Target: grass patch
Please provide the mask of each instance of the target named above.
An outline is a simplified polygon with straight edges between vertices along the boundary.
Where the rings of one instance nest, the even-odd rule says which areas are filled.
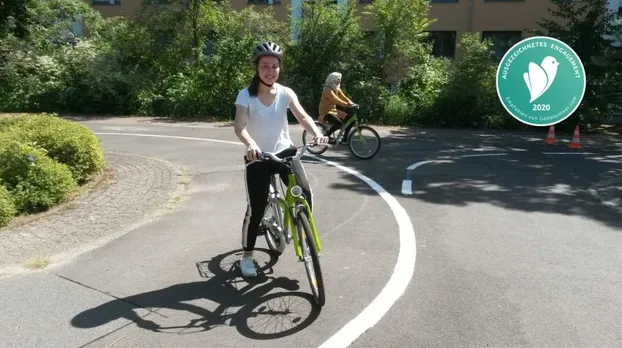
[[[25,266],[30,269],[35,270],[43,269],[49,266],[50,262],[49,258],[45,257],[39,257],[31,261],[27,262]]]

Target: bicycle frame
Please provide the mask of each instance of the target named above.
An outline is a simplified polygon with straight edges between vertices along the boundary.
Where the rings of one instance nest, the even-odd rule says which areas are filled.
[[[276,199],[283,208],[284,214],[283,220],[284,228],[288,228],[292,233],[292,237],[294,244],[295,253],[302,262],[303,257],[297,233],[293,233],[296,229],[296,217],[300,206],[303,206],[307,213],[308,220],[318,253],[321,251],[321,245],[309,204],[303,195],[297,197],[292,194],[292,189],[297,185],[295,175],[289,167],[288,174],[288,183],[284,199],[277,195]],[[275,191],[279,191],[278,190],[274,181],[275,176],[273,176],[273,183]]]
[[[336,139],[342,139],[343,132],[351,125],[353,124],[353,129],[351,130],[355,131],[358,130],[359,125],[361,124],[358,120],[358,114],[354,113],[351,118],[340,127],[338,134],[335,138]],[[334,146],[335,147],[339,146],[340,142],[338,140]]]

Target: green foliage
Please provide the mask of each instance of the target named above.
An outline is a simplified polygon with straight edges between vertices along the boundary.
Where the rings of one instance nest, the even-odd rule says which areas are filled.
[[[21,143],[15,140],[8,140],[1,145],[0,152],[0,179],[10,194],[18,213],[32,213],[44,210],[62,202],[76,185],[69,168],[65,165],[47,156],[45,150]]]
[[[17,211],[9,192],[4,185],[0,181],[0,228],[5,226],[9,224],[12,219],[17,213]]]
[[[460,39],[458,46],[463,55],[462,59],[454,62],[441,58],[427,57],[422,63],[410,69],[406,77],[399,86],[398,91],[403,100],[408,100],[410,113],[407,124],[415,125],[449,127],[456,128],[475,127],[515,127],[516,123],[502,108],[498,100],[495,80],[498,63],[493,54],[492,45],[488,40],[481,41],[478,33],[465,33]]]
[[[270,8],[260,12],[250,8],[234,12],[228,3],[220,4],[201,2],[200,6],[193,2],[181,2],[184,11],[175,11],[168,7],[148,7],[141,13],[137,21],[128,26],[135,37],[121,42],[117,50],[125,53],[127,58],[123,65],[130,67],[127,75],[135,77],[133,89],[136,94],[137,113],[143,115],[171,115],[180,117],[215,116],[230,118],[234,110],[233,101],[239,89],[243,88],[252,76],[252,67],[250,63],[250,53],[258,42],[265,40],[283,41],[287,31],[284,24],[269,20],[273,15]]]
[[[400,79],[400,71],[406,66],[419,63],[423,57],[429,54],[429,48],[426,44],[426,31],[435,20],[428,18],[430,5],[429,0],[376,0],[369,5],[364,13],[370,15],[377,28],[374,40],[382,49],[382,62],[384,71],[388,78],[394,81]]]
[[[442,110],[435,110],[436,102],[448,84],[452,67],[450,59],[438,58],[429,55],[424,57],[424,61],[409,69],[404,79],[400,82],[397,92],[408,105],[408,117],[405,124],[423,124],[434,125],[438,120],[437,112]]]
[[[341,5],[336,5],[327,0],[312,2],[304,2],[302,8],[303,17],[294,23],[294,30],[296,34],[296,40],[288,42],[285,48],[285,64],[282,74],[284,81],[295,90],[303,107],[312,115],[317,115],[317,110],[325,79],[332,71],[348,72],[342,79],[344,92],[349,95],[355,87],[367,73],[371,65],[369,57],[373,54],[363,35],[358,18],[355,13],[355,5],[352,1]]]
[[[22,39],[28,36],[29,28],[31,21],[32,14],[29,10],[37,0],[24,0],[20,1],[0,1],[0,13],[2,14],[0,17],[0,38],[4,38],[9,34]]]
[[[55,115],[26,115],[0,119],[0,183],[9,195],[11,204],[7,203],[0,188],[0,221],[4,216],[11,215],[39,212],[58,204],[66,199],[71,191],[79,184],[83,184],[94,174],[101,172],[104,166],[104,157],[99,141],[89,129],[75,122],[64,120],[54,116]]]
[[[0,55],[4,63],[0,63],[0,110],[11,112],[21,111],[30,112],[51,109],[56,109],[58,105],[54,97],[59,93],[62,88],[60,81],[62,70],[53,56],[28,50],[27,45],[13,36],[0,42]]]
[[[505,115],[500,105],[496,91],[496,78],[497,62],[493,55],[492,44],[487,40],[482,42],[478,33],[466,33],[461,38],[458,46],[465,56],[453,68],[448,85],[441,94],[436,109],[441,109],[444,113],[441,117],[444,126],[463,127],[489,127],[494,125],[494,120],[501,115]]]
[[[393,94],[388,97],[388,100],[384,106],[383,119],[383,124],[394,125],[398,125],[405,124],[410,114],[409,104],[407,100],[400,94]]]
[[[77,0],[52,0],[43,1],[26,2],[29,23],[27,31],[22,35],[15,35],[9,31],[6,35],[0,36],[0,110],[9,111],[45,111],[62,109],[64,105],[59,99],[65,86],[63,82],[64,69],[68,66],[62,64],[62,59],[69,48],[80,40],[71,30],[71,21],[81,21],[90,28],[92,36],[97,38],[98,30],[103,20],[98,12],[94,10],[85,2]]]
[[[491,47],[474,33],[460,39],[461,57],[454,61],[433,57],[426,31],[435,20],[429,18],[430,0],[376,0],[359,11],[357,2],[349,1],[338,5],[332,0],[303,1],[302,18],[292,23],[297,40],[292,40],[289,23],[273,20],[272,6],[247,6],[242,10],[234,10],[229,1],[173,0],[170,6],[161,6],[161,0],[146,0],[136,19],[104,18],[82,0],[29,1],[0,4],[0,10],[9,15],[0,19],[0,110],[7,112],[53,112],[94,114],[129,114],[229,120],[233,118],[235,96],[250,80],[254,72],[249,58],[256,43],[269,40],[281,43],[286,53],[280,81],[293,88],[306,111],[315,117],[325,77],[333,71],[341,72],[343,91],[361,107],[358,114],[367,122],[395,125],[419,125],[453,127],[522,127],[501,106],[496,94],[495,75],[498,60],[491,56]],[[586,67],[588,88],[583,104],[566,124],[603,122],[612,112],[611,94],[622,90],[622,64],[612,62],[608,36],[621,35],[620,24],[612,24],[610,15],[605,16],[602,7],[606,0],[575,3],[556,0],[551,12],[554,17],[541,23],[547,34],[569,43],[581,57]],[[62,144],[63,151],[50,148],[50,153],[72,153],[53,157],[68,165],[79,182],[100,167],[94,138],[79,136]],[[42,142],[56,138],[55,129],[40,131],[38,127],[34,135],[23,139]],[[83,21],[87,36],[79,37],[70,31],[72,21]],[[374,23],[374,32],[368,32],[361,27],[363,19]],[[88,154],[77,151],[85,143]]]
[[[43,115],[26,115],[15,118],[5,126],[0,123],[0,132],[7,132],[14,139],[27,144],[32,144],[46,151],[47,156],[59,162],[68,166],[75,181],[79,184],[86,182],[92,175],[101,173],[105,163],[100,141],[91,130],[81,124],[45,114]]]
[[[563,41],[571,47],[582,60],[586,74],[586,92],[582,103],[573,115],[560,124],[561,128],[571,129],[577,124],[591,124],[597,126],[612,116],[615,105],[610,102],[614,99],[615,93],[622,91],[622,64],[613,57],[612,40],[622,32],[622,25],[617,19],[616,14],[607,11],[607,0],[593,0],[579,3],[560,0],[553,0],[553,6],[548,9],[552,18],[542,20],[538,23],[544,30],[536,30],[536,34],[545,34]]]

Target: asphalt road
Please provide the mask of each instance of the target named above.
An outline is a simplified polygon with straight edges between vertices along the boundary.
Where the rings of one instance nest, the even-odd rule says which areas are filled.
[[[373,325],[352,343],[351,347],[622,347],[622,217],[586,191],[608,171],[622,168],[621,143],[585,140],[583,154],[553,155],[542,152],[568,152],[567,142],[545,147],[541,139],[526,135],[486,134],[482,132],[422,132],[404,133],[383,131],[383,149],[373,161],[358,161],[342,149],[330,150],[322,157],[358,171],[378,183],[387,193],[382,196],[359,178],[331,165],[310,160],[305,164],[315,196],[317,220],[324,246],[322,262],[328,295],[327,305],[320,311],[313,307],[303,265],[294,260],[291,248],[275,264],[266,253],[257,253],[265,274],[252,282],[243,281],[232,264],[239,258],[245,199],[241,159],[243,148],[234,144],[199,140],[206,138],[237,142],[230,127],[110,122],[83,122],[100,135],[106,150],[160,158],[190,167],[193,183],[177,211],[141,227],[62,266],[0,280],[1,347],[318,347],[334,334],[338,339],[327,346],[337,348],[349,332],[338,331],[368,308],[364,315],[352,323]],[[402,246],[404,222],[396,212],[395,204],[406,212],[416,237],[416,245]],[[373,302],[383,290],[390,294],[398,287],[394,280],[408,281],[408,286],[396,302]],[[412,259],[398,252],[417,249],[414,274],[406,274],[399,262]],[[412,183],[412,195],[402,196],[402,181],[408,176]],[[409,172],[405,169],[415,162],[445,160],[429,163]],[[387,304],[391,307],[384,316],[370,311]],[[504,155],[470,157],[459,156],[489,153]],[[300,140],[300,130],[294,129],[294,138]],[[139,134],[163,135],[167,137],[146,137]],[[265,239],[259,239],[259,247],[265,248]]]

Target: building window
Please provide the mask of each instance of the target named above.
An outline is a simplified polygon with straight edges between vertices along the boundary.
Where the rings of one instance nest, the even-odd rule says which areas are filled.
[[[71,22],[71,31],[75,37],[81,38],[84,37],[84,20],[83,15],[79,15],[78,17]]]
[[[212,30],[209,30],[206,35],[203,50],[203,54],[206,56],[211,56],[215,55],[216,51],[215,50],[215,43],[217,38],[216,35],[216,31]]]
[[[248,0],[248,4],[257,5],[266,5],[281,4],[281,0]]]
[[[120,0],[92,0],[92,4],[97,5],[118,5],[120,4]]]
[[[443,57],[451,59],[455,57],[456,45],[456,31],[429,31],[429,38],[433,45],[432,54],[436,57]]]
[[[493,50],[496,56],[500,58],[514,45],[519,42],[522,38],[522,31],[482,31],[482,40],[486,39],[490,39],[493,44]]]

